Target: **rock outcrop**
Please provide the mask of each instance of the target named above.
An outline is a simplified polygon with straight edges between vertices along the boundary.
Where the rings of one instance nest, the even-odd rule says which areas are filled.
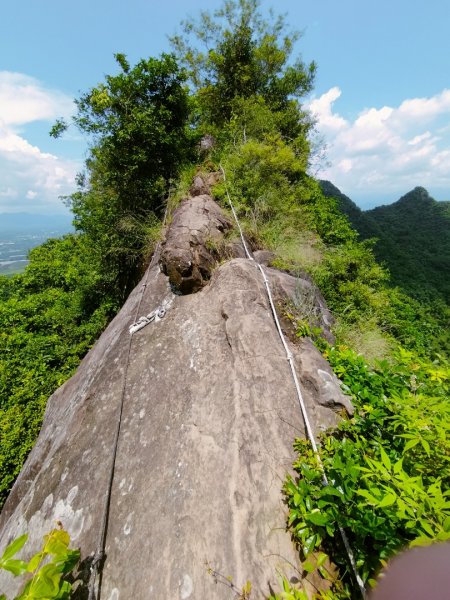
[[[196,600],[233,598],[231,589],[210,577],[206,564],[241,587],[249,579],[252,584],[252,597],[264,599],[277,585],[277,572],[296,579],[302,577],[298,554],[286,530],[286,513],[282,495],[282,484],[294,458],[291,442],[304,434],[304,426],[285,354],[270,313],[262,278],[254,262],[238,257],[217,265],[217,256],[207,247],[206,240],[218,241],[231,224],[203,188],[200,196],[184,200],[173,217],[160,257],[161,268],[156,260],[71,379],[50,397],[41,433],[15,485],[0,517],[0,551],[15,537],[28,531],[32,550],[36,551],[45,532],[59,519],[70,534],[87,568],[98,545],[122,394],[124,403],[111,498],[100,597],[105,600]],[[342,407],[352,410],[328,364],[306,338],[290,344],[315,432],[336,424]],[[290,275],[266,268],[279,300],[299,285]],[[129,348],[129,327],[137,317],[164,305],[166,315],[134,334]],[[8,595],[17,592],[17,582],[7,574],[0,574],[0,590]],[[76,598],[87,598],[82,571]]]
[[[187,199],[176,209],[162,249],[160,264],[163,272],[168,275],[169,281],[173,288],[183,294],[187,294],[199,291],[208,281],[219,257],[218,248],[224,237],[224,233],[231,229],[231,223],[208,194],[202,194],[191,198]]]

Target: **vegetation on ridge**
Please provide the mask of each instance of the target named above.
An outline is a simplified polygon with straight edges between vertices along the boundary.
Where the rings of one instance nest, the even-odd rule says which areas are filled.
[[[392,283],[400,287],[413,297],[426,302],[438,300],[443,301],[450,306],[450,280],[442,275],[450,272],[450,202],[436,202],[424,188],[417,187],[392,204],[362,211],[346,196],[328,181],[320,181],[321,187],[325,195],[333,197],[337,200],[339,208],[347,215],[352,225],[360,235],[361,239],[375,238],[374,252],[378,260],[388,267]]]
[[[315,67],[291,58],[296,36],[287,32],[283,18],[267,24],[259,13],[257,0],[227,1],[214,16],[204,12],[199,23],[189,22],[173,43],[183,70],[173,55],[144,60],[131,68],[123,54],[115,56],[121,71],[80,97],[75,124],[92,137],[92,148],[76,192],[67,199],[73,210],[77,233],[48,243],[32,252],[25,274],[9,279],[0,278],[0,322],[4,347],[0,372],[0,429],[3,440],[0,457],[0,497],[4,499],[37,433],[46,398],[69,375],[141,275],[158,234],[159,221],[170,185],[201,159],[193,150],[202,133],[212,133],[217,141],[202,163],[204,169],[226,168],[227,185],[252,246],[272,248],[276,255],[275,264],[294,273],[305,271],[316,281],[337,319],[338,347],[322,349],[355,397],[357,415],[323,440],[320,453],[334,489],[322,489],[316,460],[306,442],[298,442],[297,478],[285,484],[292,533],[304,558],[317,548],[328,550],[340,570],[325,597],[350,597],[355,587],[333,535],[338,524],[346,528],[356,552],[360,572],[367,581],[375,577],[382,561],[406,544],[447,538],[450,525],[447,500],[450,481],[436,473],[437,464],[446,472],[449,453],[444,394],[448,391],[448,361],[440,347],[440,321],[430,310],[389,285],[389,273],[375,260],[372,242],[361,242],[334,200],[325,196],[314,178],[309,175],[311,120],[299,101],[312,87]],[[296,317],[308,332],[308,317],[299,305]],[[224,200],[225,191],[223,181],[214,190],[217,200]],[[342,343],[367,354],[372,366]],[[52,132],[56,135],[66,127],[59,121]]]

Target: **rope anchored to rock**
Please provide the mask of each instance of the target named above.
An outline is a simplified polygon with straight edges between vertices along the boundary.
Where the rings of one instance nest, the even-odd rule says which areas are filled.
[[[270,285],[263,266],[256,262],[249,252],[238,217],[226,185],[226,176],[224,168],[220,165],[225,184],[225,189],[228,201],[237,226],[239,231],[244,250],[247,258],[255,263],[262,275],[274,321],[280,338],[286,353],[286,357],[289,363],[300,407],[309,439],[315,455],[322,471],[322,479],[324,486],[328,485],[328,481],[319,452],[302,393],[295,367],[293,356],[287,344],[284,334],[283,334],[271,292]],[[339,526],[339,530],[352,570],[361,593],[362,598],[366,599],[366,593],[364,583],[358,572],[355,559],[346,534],[342,527]]]

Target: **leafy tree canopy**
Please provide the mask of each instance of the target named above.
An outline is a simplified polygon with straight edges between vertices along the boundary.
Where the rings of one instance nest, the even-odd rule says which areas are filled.
[[[285,112],[288,117],[284,134],[297,135],[300,116],[297,100],[312,90],[316,67],[314,63],[306,65],[298,58],[291,60],[294,46],[299,37],[299,32],[288,32],[284,16],[271,16],[270,22],[263,19],[259,9],[260,0],[226,0],[222,6],[212,14],[206,11],[202,12],[199,21],[187,20],[182,23],[182,34],[171,37],[172,44],[189,73],[191,82],[198,95],[200,109],[206,121],[219,127],[229,120],[236,108],[236,101],[259,95],[272,110]]]
[[[132,68],[123,54],[115,54],[120,71],[117,75],[107,75],[104,81],[81,96],[76,102],[78,111],[73,121],[81,131],[91,136],[93,142],[86,165],[86,172],[78,177],[79,189],[67,199],[75,216],[75,225],[78,231],[86,233],[92,244],[92,254],[98,257],[100,271],[118,299],[123,300],[140,275],[148,237],[148,227],[153,227],[156,216],[161,215],[164,199],[172,179],[176,177],[179,169],[188,156],[193,144],[193,132],[188,126],[190,103],[183,70],[179,68],[173,55],[163,54],[159,59],[153,58],[140,61]],[[50,134],[57,135],[66,127],[62,121],[58,121]]]
[[[73,120],[82,131],[93,135],[92,159],[102,162],[102,179],[117,191],[122,205],[134,209],[156,209],[155,203],[166,190],[168,180],[176,175],[178,167],[185,157],[190,141],[189,132],[186,126],[189,112],[188,94],[184,84],[186,77],[172,55],[163,54],[160,59],[150,58],[140,62],[132,69],[123,54],[115,54],[116,59],[122,70],[118,75],[106,76],[105,81],[87,92],[76,101],[78,113]]]

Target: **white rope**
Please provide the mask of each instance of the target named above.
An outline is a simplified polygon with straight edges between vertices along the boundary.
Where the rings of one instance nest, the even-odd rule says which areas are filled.
[[[220,163],[220,168],[224,177],[226,195],[236,223],[247,258],[255,263],[262,275],[266,290],[271,310],[279,336],[285,350],[287,359],[289,363],[300,407],[309,439],[318,463],[322,471],[322,481],[325,486],[329,485],[328,479],[319,453],[313,430],[311,425],[296,371],[292,354],[287,344],[284,334],[283,334],[271,292],[270,285],[263,266],[256,262],[249,252],[237,215],[226,184],[226,175],[223,167]],[[345,532],[341,526],[338,527],[356,580],[360,589],[361,594],[364,600],[366,597],[364,583],[357,570],[355,559]]]

